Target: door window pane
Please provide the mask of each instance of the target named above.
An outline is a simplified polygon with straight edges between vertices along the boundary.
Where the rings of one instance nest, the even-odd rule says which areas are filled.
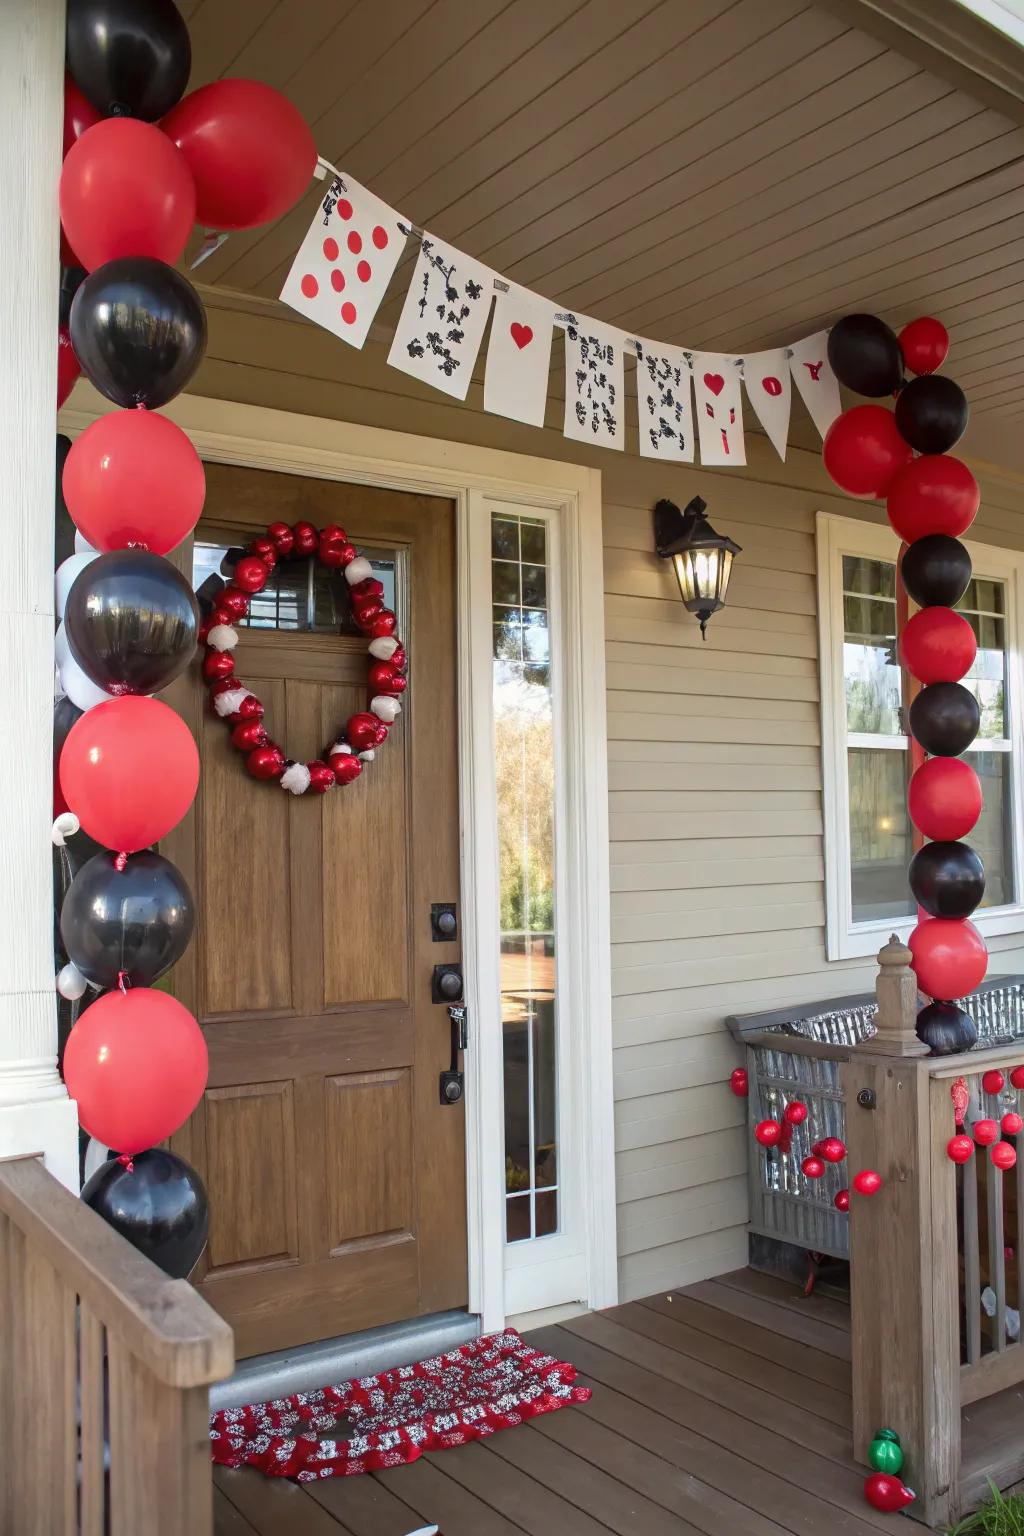
[[[559,1228],[558,1162],[557,1039],[554,884],[554,763],[549,612],[549,572],[546,524],[537,518],[497,516],[492,521],[493,684],[499,858],[507,1241],[511,1243],[555,1233]]]
[[[247,616],[236,623],[242,627],[355,635],[360,633],[352,617],[349,587],[342,570],[329,568],[312,559],[278,561],[264,590],[252,596]],[[202,606],[213,606],[218,592],[229,582],[236,563],[246,551],[241,545],[195,541],[193,551],[193,584]],[[396,552],[366,549],[362,551],[370,561],[374,574],[384,586],[382,600],[387,607],[397,608]]]

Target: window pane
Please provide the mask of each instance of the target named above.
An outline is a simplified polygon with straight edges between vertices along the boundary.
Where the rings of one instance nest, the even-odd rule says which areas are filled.
[[[1005,584],[994,580],[976,579],[970,583],[967,592],[957,607],[971,625],[978,643],[978,656],[963,683],[977,696],[981,710],[979,737],[989,740],[1004,739],[1010,734],[1005,712],[1006,685],[1005,624],[1004,616]]]
[[[992,907],[1014,904],[1016,897],[1012,851],[1012,755],[1008,751],[970,753],[967,759],[977,772],[981,781],[983,797],[983,809],[978,824],[966,840],[976,851],[984,863],[986,875],[986,889],[982,907]]]
[[[849,773],[852,909],[854,922],[910,915],[916,910],[908,888],[907,871],[912,852],[910,823],[906,807],[906,777],[910,753],[897,750],[849,749],[848,754]]]
[[[508,1242],[521,1241],[558,1231],[558,1137],[554,864],[554,761],[548,606],[547,528],[541,521],[505,517],[492,519],[492,582],[494,654],[493,683],[500,889],[501,989],[504,1058],[504,1113]]]
[[[324,632],[354,635],[360,633],[352,617],[349,587],[342,570],[327,568],[313,559],[278,561],[264,590],[252,596],[247,616],[236,623],[240,626],[261,629]],[[196,541],[193,550],[193,584],[203,607],[212,607],[218,592],[230,581],[236,562],[246,552],[242,547]],[[395,552],[363,549],[384,589],[381,601],[394,610],[397,602]]]
[[[843,556],[844,608],[844,677],[848,731],[891,735],[900,734],[901,677],[896,652],[895,567],[886,562]]]

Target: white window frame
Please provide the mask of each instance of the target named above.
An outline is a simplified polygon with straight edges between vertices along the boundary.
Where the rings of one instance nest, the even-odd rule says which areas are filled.
[[[847,735],[842,645],[844,634],[842,563],[844,555],[895,562],[901,543],[888,526],[818,511],[816,521],[826,907],[826,955],[830,961],[873,956],[893,931],[905,939],[915,926],[916,916],[853,922],[847,747],[858,745],[906,750],[903,737]],[[966,540],[976,576],[1006,583],[1007,698],[1013,767],[1011,776],[1014,882],[1018,895],[1024,890],[1024,764],[1022,654],[1024,631],[1024,554]],[[975,913],[972,920],[984,937],[1024,932],[1024,901]]]

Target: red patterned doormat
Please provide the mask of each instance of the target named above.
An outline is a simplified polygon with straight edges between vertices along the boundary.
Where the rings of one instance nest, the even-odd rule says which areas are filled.
[[[415,1461],[425,1452],[461,1445],[590,1398],[590,1389],[575,1386],[576,1368],[532,1348],[512,1329],[471,1342],[446,1354],[369,1377],[275,1401],[220,1411],[212,1416],[210,1432],[213,1462],[229,1467],[252,1466],[269,1475],[307,1481],[389,1468]],[[333,1429],[338,1438],[325,1437]]]

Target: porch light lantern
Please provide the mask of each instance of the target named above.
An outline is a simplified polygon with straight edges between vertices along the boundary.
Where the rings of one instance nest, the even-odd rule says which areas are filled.
[[[672,560],[684,606],[699,619],[702,636],[706,640],[706,625],[711,616],[725,606],[733,559],[742,549],[730,538],[717,534],[705,517],[706,503],[696,495],[682,512],[669,500],[659,500],[654,511],[655,546],[658,557]]]

